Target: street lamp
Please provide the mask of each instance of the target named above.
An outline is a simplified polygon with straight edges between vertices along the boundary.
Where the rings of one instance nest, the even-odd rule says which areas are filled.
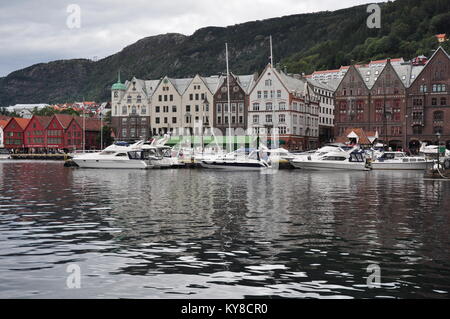
[[[438,132],[437,131],[436,136],[438,140],[437,155],[437,165],[439,171],[440,159],[440,140],[441,134],[442,133]]]

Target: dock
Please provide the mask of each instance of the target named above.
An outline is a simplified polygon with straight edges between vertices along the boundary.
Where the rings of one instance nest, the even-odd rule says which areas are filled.
[[[10,157],[15,160],[46,160],[65,161],[71,159],[71,156],[67,154],[11,154]]]

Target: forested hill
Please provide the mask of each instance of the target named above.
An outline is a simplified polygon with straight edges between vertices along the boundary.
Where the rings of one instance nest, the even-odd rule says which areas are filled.
[[[193,35],[167,34],[145,38],[125,48],[120,52],[96,62],[83,59],[60,61],[35,65],[12,73],[0,80],[0,106],[18,103],[55,103],[82,99],[102,101],[110,98],[110,86],[116,81],[117,71],[121,70],[123,78],[137,77],[147,79],[155,79],[167,75],[175,77],[216,74],[225,70],[224,44],[228,41],[230,50],[230,66],[233,73],[246,74],[261,71],[269,59],[269,35],[273,36],[275,61],[290,72],[309,73],[315,70],[335,68],[355,62],[366,62],[372,59],[402,57],[409,59],[422,53],[428,57],[437,46],[435,35],[441,33],[450,34],[450,0],[398,0],[394,2],[380,3],[382,9],[380,29],[369,29],[366,24],[368,16],[367,5],[353,7],[332,12],[328,11],[308,14],[301,14],[245,23],[224,28],[209,27],[198,30]],[[448,41],[442,45],[450,53],[450,46]]]

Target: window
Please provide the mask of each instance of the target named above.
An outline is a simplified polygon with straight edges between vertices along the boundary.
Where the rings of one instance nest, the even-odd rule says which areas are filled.
[[[440,126],[435,126],[433,129],[434,134],[438,134],[438,133],[442,135],[443,133],[443,128]]]
[[[279,110],[286,110],[286,103],[282,102],[280,103],[279,104]]]
[[[160,112],[160,106],[156,106],[155,108],[155,112],[158,113]]]
[[[158,117],[155,118],[155,123],[158,124],[160,124],[160,118]]]
[[[433,121],[436,122],[443,121],[444,119],[444,112],[442,111],[435,111],[433,114]]]
[[[175,113],[177,112],[177,106],[173,105],[172,108],[172,112]]]
[[[131,129],[130,127],[130,135],[131,137],[135,137],[136,135],[136,128],[132,127]]]
[[[257,91],[257,98],[260,99],[261,99],[261,91]]]
[[[279,122],[281,123],[285,123],[286,122],[286,118],[285,114],[280,114],[279,117]]]
[[[141,114],[146,114],[146,110],[147,110],[145,106],[142,106],[141,109]]]
[[[217,112],[220,113],[222,112],[222,105],[223,104],[219,103],[217,105]]]
[[[191,110],[191,109],[190,105],[186,105],[186,112],[190,112]]]
[[[127,137],[127,130],[128,129],[124,128],[122,130],[122,137]]]
[[[239,113],[243,113],[244,111],[244,103],[239,103],[239,107],[238,105],[239,109]]]
[[[129,95],[127,98],[127,103],[132,103],[132,97]]]
[[[271,111],[273,107],[272,108],[272,103],[266,103],[266,109],[267,111]]]
[[[445,97],[442,97],[440,100],[440,105],[442,106],[446,106],[447,105],[447,101]]]
[[[173,95],[169,95],[169,100],[172,101],[173,101]]]
[[[218,124],[221,124],[221,116],[218,116],[217,119]]]
[[[432,104],[431,102],[432,106],[436,106],[437,104],[437,98],[432,98]]]
[[[264,91],[264,98],[267,99],[268,97],[268,91]]]
[[[190,94],[189,96],[189,100],[192,101],[193,99],[193,94]]]
[[[139,94],[137,97],[137,103],[142,103],[142,98]]]
[[[122,125],[126,125],[127,123],[127,118],[122,118]]]
[[[137,113],[137,109],[135,105],[133,105],[131,109],[132,111],[130,112],[134,115],[138,114]]]
[[[259,109],[260,106],[259,103],[254,103],[253,106],[253,111],[259,111],[260,107]]]
[[[265,86],[271,86],[272,85],[272,81],[269,79],[267,80],[265,80]]]
[[[285,127],[279,127],[278,130],[279,134],[282,135],[286,134],[287,132],[287,128]]]
[[[177,118],[176,117],[172,117],[172,124],[176,124],[177,122]]]
[[[281,98],[281,90],[277,90],[277,98]]]
[[[427,86],[425,85],[420,85],[419,90],[422,94],[423,93],[427,92]]]
[[[259,123],[259,116],[257,115],[253,115],[253,123]]]
[[[126,115],[127,113],[127,107],[128,106],[124,105],[122,107],[122,115]]]
[[[266,114],[265,120],[266,118],[266,123],[271,123],[272,121],[272,115],[268,114],[267,116]]]

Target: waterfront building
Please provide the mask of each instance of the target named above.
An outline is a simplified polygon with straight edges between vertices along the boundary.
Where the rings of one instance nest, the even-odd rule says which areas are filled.
[[[214,95],[214,103],[213,107],[215,115],[214,116],[214,127],[220,129],[223,135],[227,135],[227,130],[230,126],[233,129],[241,129],[244,133],[248,127],[248,112],[249,100],[248,95],[254,84],[257,77],[257,75],[244,75],[238,76],[230,73],[229,81],[230,91],[230,107],[228,104],[228,85],[226,75],[221,77],[220,79],[218,88]]]
[[[84,140],[85,145],[84,146],[84,150],[101,150],[101,145],[100,136],[102,128],[100,119],[96,118],[92,118],[86,117],[83,121],[83,117],[75,117],[71,123],[66,131],[66,149],[79,149],[83,142],[83,138],[82,134],[83,128],[85,133]]]
[[[440,46],[428,61],[421,71],[407,90],[408,95],[407,98],[407,139],[408,145],[411,150],[417,150],[420,146],[420,142],[437,143],[438,139],[437,135],[440,135],[440,141],[450,149],[450,55]]]
[[[15,151],[24,150],[25,146],[24,145],[24,131],[30,120],[28,119],[15,117],[10,119],[4,129],[4,147]]]
[[[165,76],[158,84],[152,95],[151,102],[152,106],[151,111],[151,124],[152,136],[160,136],[173,131],[174,129],[182,126],[182,95],[191,81],[193,79],[173,79]]]
[[[121,82],[119,73],[118,81],[111,87],[112,97],[111,102],[112,112],[111,116],[112,120],[112,125],[115,130],[115,135],[119,140],[130,141],[146,138],[150,136],[150,113],[151,97],[157,85],[156,81],[144,81],[134,77],[131,81],[126,81],[125,85]]]
[[[214,94],[216,93],[220,80],[219,76],[203,77],[197,74],[194,78],[189,81],[184,81],[190,79],[177,80],[176,84],[178,87],[182,95],[182,127],[188,129],[191,134],[198,136],[202,135],[204,131],[212,127],[214,116],[214,108],[212,107],[214,103]],[[186,88],[183,87],[186,83],[188,84]]]
[[[47,116],[38,116],[34,115],[30,120],[24,131],[24,147],[27,148],[29,152],[45,152],[47,145],[47,127],[53,117]]]
[[[341,136],[350,128],[360,128],[366,131],[372,131],[379,134],[379,142],[395,149],[406,148],[406,89],[417,76],[422,69],[423,65],[414,65],[410,62],[396,61],[392,64],[390,58],[385,60],[375,61],[367,65],[351,66],[339,84],[335,93],[335,136]]]
[[[302,78],[297,78],[286,75],[284,72],[276,70],[269,63],[255,83],[249,94],[248,125],[248,130],[249,134],[265,134],[270,135],[272,126],[278,128],[278,132],[281,146],[294,150],[306,150],[318,147],[319,123],[319,100],[307,84],[306,80]]]
[[[334,79],[329,80],[325,82],[319,81],[308,77],[307,81],[310,86],[312,90],[319,100],[319,138],[320,144],[328,143],[332,141],[334,137],[334,107],[334,93],[336,89],[339,84],[340,80]]]

